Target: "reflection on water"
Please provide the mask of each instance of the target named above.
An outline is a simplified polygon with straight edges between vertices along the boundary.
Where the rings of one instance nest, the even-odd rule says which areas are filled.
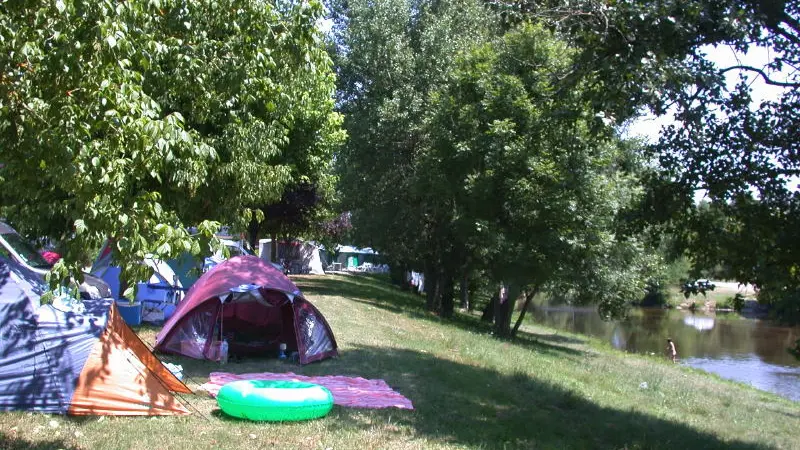
[[[687,311],[654,309],[634,309],[627,320],[619,322],[603,322],[593,308],[539,307],[531,311],[537,322],[570,331],[607,339],[614,347],[632,352],[664,354],[666,338],[671,338],[676,343],[680,363],[715,373],[723,377],[750,384],[757,388],[773,392],[796,401],[800,401],[800,362],[786,351],[800,336],[800,329],[777,326],[773,322],[741,318],[735,315],[721,314],[693,314]]]

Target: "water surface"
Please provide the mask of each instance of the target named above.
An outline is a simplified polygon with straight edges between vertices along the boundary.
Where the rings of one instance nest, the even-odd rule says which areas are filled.
[[[781,327],[770,321],[744,318],[734,314],[694,314],[688,311],[655,309],[634,309],[627,320],[616,322],[603,322],[594,308],[548,307],[537,307],[530,312],[538,322],[560,329],[606,339],[616,348],[638,353],[664,355],[668,336],[675,342],[680,363],[715,373],[723,377],[749,384],[757,388],[775,393],[795,401],[800,401],[800,361],[786,351],[800,336],[800,328]]]

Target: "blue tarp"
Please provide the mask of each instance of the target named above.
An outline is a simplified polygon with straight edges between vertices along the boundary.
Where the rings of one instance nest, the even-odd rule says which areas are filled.
[[[44,288],[41,281],[24,270],[20,265],[0,257],[0,410],[26,410],[50,413],[67,413],[78,379],[95,343],[106,328],[112,300],[83,301],[87,311],[81,314],[59,310],[51,305],[38,307],[40,294]]]

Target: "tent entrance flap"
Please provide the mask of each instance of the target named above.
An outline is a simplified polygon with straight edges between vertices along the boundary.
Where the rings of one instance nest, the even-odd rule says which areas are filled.
[[[259,296],[232,296],[231,300],[224,303],[221,308],[220,320],[215,331],[214,336],[216,341],[227,340],[229,355],[266,355],[277,354],[281,343],[286,344],[287,351],[297,351],[293,309],[285,294],[274,291],[262,289]]]

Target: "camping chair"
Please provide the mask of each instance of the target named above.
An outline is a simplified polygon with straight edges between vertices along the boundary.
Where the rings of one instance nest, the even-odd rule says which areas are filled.
[[[168,304],[176,305],[181,301],[184,294],[188,289],[178,286],[177,276],[172,284],[163,276],[157,272],[153,274],[157,279],[159,283],[146,282],[148,283],[138,283],[136,299],[141,302],[143,310],[143,320],[149,322],[159,322],[165,320],[165,313],[164,309]]]

